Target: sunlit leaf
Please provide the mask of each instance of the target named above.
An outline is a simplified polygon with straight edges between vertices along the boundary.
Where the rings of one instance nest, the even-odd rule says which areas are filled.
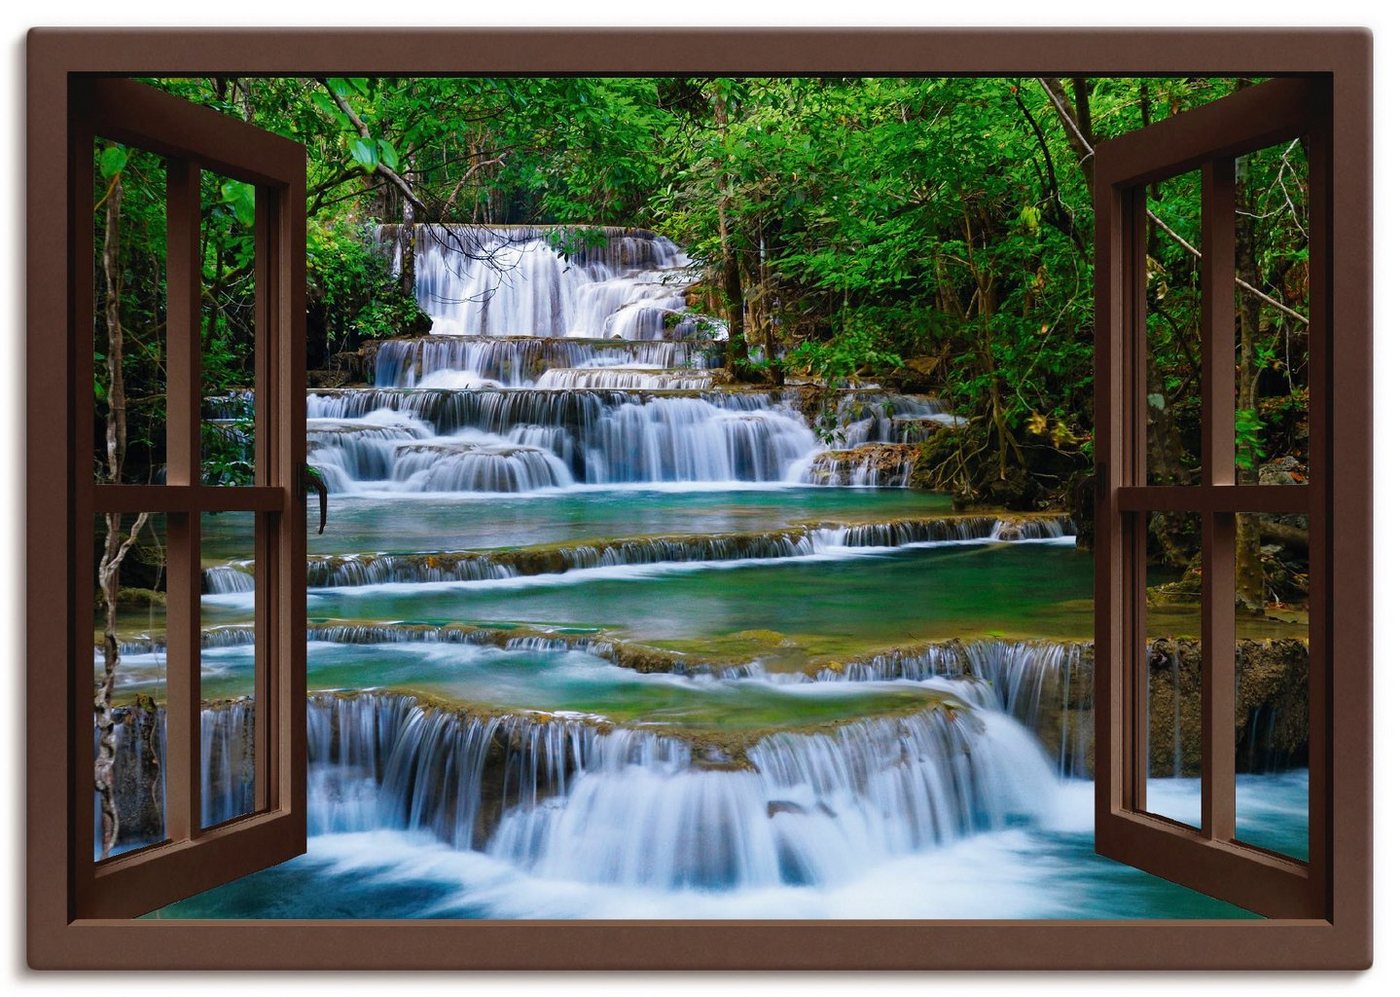
[[[124,168],[128,160],[128,151],[126,147],[114,144],[103,149],[99,158],[99,169],[103,179],[110,179]]]
[[[254,225],[256,216],[256,191],[251,184],[230,180],[223,183],[221,190],[223,202],[231,208],[238,223],[245,228],[250,228]]]
[[[363,137],[356,137],[350,141],[350,152],[353,159],[363,168],[366,173],[374,172],[379,163],[379,154],[375,143]]]
[[[399,167],[399,163],[396,151],[391,144],[381,138],[377,144],[380,161],[390,168],[397,171]]]

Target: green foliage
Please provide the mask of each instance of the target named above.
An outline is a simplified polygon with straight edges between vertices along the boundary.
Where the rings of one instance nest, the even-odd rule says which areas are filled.
[[[254,468],[252,460],[254,424],[252,419],[236,419],[231,424],[217,424],[206,421],[201,425],[201,471],[204,484],[224,486],[252,486],[254,479]]]
[[[385,255],[374,245],[371,230],[342,218],[311,225],[308,229],[308,322],[326,343],[348,346],[364,339],[426,331],[428,322],[413,297],[403,291],[399,282],[391,272]]]
[[[796,370],[807,370],[831,387],[842,386],[861,372],[883,373],[902,364],[900,355],[889,348],[884,337],[876,326],[854,318],[830,339],[822,342],[810,340],[799,343],[786,356],[786,368]]]
[[[1269,451],[1264,438],[1265,424],[1259,413],[1251,409],[1240,409],[1235,412],[1236,466],[1248,470],[1255,468],[1268,457]]]
[[[127,147],[117,144],[112,144],[101,150],[99,154],[99,175],[105,180],[109,180],[121,172],[127,163],[129,153]]]
[[[951,410],[983,425],[998,478],[1030,448],[1051,449],[1082,467],[1091,454],[1093,306],[1091,160],[1083,156],[1071,131],[1083,124],[1095,143],[1226,95],[1249,81],[1223,78],[1040,80],[1001,78],[489,78],[169,79],[159,84],[307,145],[312,348],[322,358],[368,337],[411,332],[424,321],[372,245],[370,226],[409,217],[402,185],[413,190],[412,220],[544,224],[585,222],[653,228],[683,244],[703,269],[702,310],[719,315],[729,303],[744,312],[732,364],[741,380],[812,378],[825,393],[855,377],[936,393]],[[1181,462],[1198,467],[1200,282],[1196,257],[1155,224],[1148,224],[1148,332],[1154,419],[1180,437]],[[1249,232],[1260,287],[1291,310],[1307,316],[1306,150],[1296,143],[1243,157],[1238,165],[1242,233]],[[1264,307],[1249,355],[1239,357],[1246,388],[1240,432],[1256,456],[1298,450],[1306,432],[1306,324]],[[1148,208],[1182,240],[1199,246],[1199,179],[1190,175],[1150,186]],[[110,151],[98,163],[104,177],[123,170],[120,152]],[[231,190],[222,203],[244,224],[247,204]],[[1078,125],[1067,127],[1047,88],[1057,90]],[[727,259],[738,269],[739,302],[732,298]],[[224,247],[227,267],[240,265],[234,242]],[[560,233],[559,250],[580,235]]]
[[[380,160],[378,146],[373,140],[358,136],[354,136],[349,143],[349,150],[352,158],[363,168],[366,173],[373,173],[378,167]]]
[[[124,389],[127,446],[121,480],[128,482],[150,482],[165,459],[165,269],[166,245],[164,164],[159,156],[118,144],[99,142],[93,151],[95,171],[93,195],[95,316],[94,347],[97,452],[94,456],[98,480],[109,479],[105,440],[113,393],[108,361],[114,355],[108,321],[110,298],[104,266],[111,211],[115,208],[115,311],[122,333],[120,364]]]

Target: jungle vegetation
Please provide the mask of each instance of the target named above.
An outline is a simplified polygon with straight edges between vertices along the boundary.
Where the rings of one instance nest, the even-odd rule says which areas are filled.
[[[1085,523],[1092,444],[1093,152],[1097,143],[1254,84],[1248,79],[869,78],[204,78],[151,80],[168,91],[302,142],[308,148],[308,365],[315,385],[356,380],[358,349],[368,339],[427,331],[428,321],[413,301],[412,245],[399,239],[403,266],[395,274],[375,233],[380,223],[593,224],[652,228],[684,245],[705,269],[693,306],[728,323],[723,361],[740,384],[811,384],[818,393],[858,381],[936,395],[967,424],[924,443],[914,483],[951,492],[962,502],[1023,508],[1068,507]],[[1295,141],[1241,159],[1238,166],[1237,455],[1241,480],[1299,480],[1307,474],[1307,149]],[[99,321],[98,476],[147,481],[163,465],[163,174],[155,157],[100,142],[94,191]],[[1189,175],[1151,187],[1147,235],[1149,480],[1181,484],[1200,478],[1199,176]],[[251,188],[204,174],[205,379],[207,395],[246,385],[251,380]],[[249,475],[236,444],[208,438],[205,476],[234,484]],[[1189,568],[1195,549],[1180,528],[1154,528],[1154,551],[1169,565]],[[1273,540],[1296,548],[1302,540],[1280,523]],[[1260,584],[1242,580],[1246,602],[1263,601]]]

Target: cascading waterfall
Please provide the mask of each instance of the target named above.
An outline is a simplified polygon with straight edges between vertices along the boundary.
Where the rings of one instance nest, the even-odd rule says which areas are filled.
[[[848,681],[861,682],[903,680],[920,682],[949,677],[967,677],[979,683],[983,693],[967,692],[965,698],[1005,712],[1036,734],[1056,758],[1056,770],[1064,777],[1088,778],[1091,773],[1092,704],[1091,645],[1060,641],[1012,641],[985,639],[949,642],[887,652],[818,672],[814,677],[819,681]]]
[[[201,807],[203,824],[206,828],[254,811],[254,743],[255,705],[250,699],[240,699],[220,706],[207,707],[201,711]]]
[[[438,492],[495,492],[518,493],[568,485],[573,482],[568,467],[554,454],[542,448],[498,442],[487,436],[472,434],[476,437],[448,442],[423,442],[397,446],[393,452],[392,481],[406,491]]]
[[[373,384],[380,388],[447,387],[492,384],[513,388],[537,386],[538,379],[550,371],[618,367],[681,370],[697,373],[717,364],[718,351],[704,343],[684,341],[603,342],[544,337],[475,337],[439,335],[401,340],[386,340],[373,345]]]
[[[633,367],[629,368],[558,368],[545,371],[535,385],[539,388],[561,390],[594,389],[707,390],[713,386],[714,378],[709,372],[665,369],[660,368],[650,369]]]
[[[609,728],[587,720],[507,713],[475,715],[467,711],[423,704],[409,695],[363,693],[352,696],[325,694],[313,697],[308,708],[310,774],[320,789],[312,802],[310,823],[320,833],[389,827],[429,831],[458,848],[482,850],[503,812],[512,808],[534,810],[547,799],[567,791],[576,773],[630,765],[675,769],[689,762],[685,744],[643,731]]]
[[[788,482],[845,485],[908,485],[908,465],[894,475],[823,455],[796,392],[715,389],[721,325],[688,312],[684,292],[699,276],[677,245],[649,231],[597,227],[418,226],[414,228],[416,288],[421,306],[434,318],[433,335],[375,344],[371,361],[374,388],[315,392],[308,397],[309,448],[331,491],[522,492],[581,485],[687,482]],[[859,390],[840,400],[838,442],[844,446],[916,443],[937,426],[958,423],[928,399]],[[401,244],[397,226],[383,226],[379,240],[397,252]]]
[[[925,398],[867,392],[847,394],[838,404],[836,415],[838,424],[837,441],[844,447],[853,448],[872,443],[921,443],[934,428],[960,426],[962,419],[942,411],[939,406]]]
[[[240,561],[228,565],[214,566],[203,570],[203,592],[210,594],[225,594],[248,593],[255,591],[255,581],[252,562]]]
[[[779,731],[760,736],[728,757],[695,748],[682,737],[590,719],[438,705],[403,693],[316,693],[308,703],[309,831],[316,834],[398,829],[425,831],[459,849],[482,851],[540,876],[661,889],[834,883],[849,877],[873,857],[891,857],[1038,815],[1047,806],[1053,780],[1044,753],[1024,729],[993,711],[939,705],[896,716],[864,718],[819,731]],[[202,792],[206,827],[251,810],[253,706],[247,699],[208,706],[202,713]],[[138,774],[164,771],[163,708],[127,709],[118,727],[120,771],[135,788]],[[151,802],[126,810],[131,834],[158,841],[161,833],[160,796],[133,790],[129,800]],[[154,747],[159,757],[154,764],[141,754]]]
[[[370,482],[410,491],[521,491],[574,484],[783,481],[790,469],[814,449],[816,439],[800,415],[780,401],[753,394],[660,395],[610,390],[489,390],[426,390],[394,391],[365,390],[314,394],[307,400],[312,456],[334,491],[353,491]],[[436,456],[459,464],[457,473],[415,476],[428,462],[423,457],[429,444],[440,448]],[[463,467],[477,462],[510,467],[488,475],[489,489]],[[431,424],[437,436],[425,437],[418,427]]]
[[[893,574],[989,558],[1035,561],[1035,543],[1069,544],[1076,526],[1064,515],[953,515],[933,496],[807,489],[801,485],[906,487],[921,441],[960,422],[931,399],[854,386],[840,393],[835,434],[814,432],[821,397],[808,385],[756,389],[718,370],[724,328],[687,307],[696,272],[678,246],[650,232],[626,229],[418,226],[412,232],[419,301],[434,320],[433,334],[369,344],[370,387],[311,390],[307,398],[309,456],[350,515],[307,560],[313,621],[308,626],[308,812],[313,884],[346,874],[315,867],[317,849],[339,849],[354,869],[385,868],[384,881],[446,879],[475,916],[540,916],[534,897],[588,896],[650,903],[681,890],[724,916],[795,893],[843,900],[917,864],[960,863],[970,850],[1011,847],[1060,820],[1067,781],[1091,775],[1092,646],[1078,641],[943,638],[935,629],[892,638],[922,642],[871,654],[872,641],[830,658],[804,635],[708,623],[707,578],[731,568],[735,591],[763,600],[753,579],[782,576],[799,589],[820,571],[834,591],[812,590],[819,611],[846,612],[841,581],[889,565]],[[163,836],[164,710],[144,697],[120,709],[118,781],[126,849]],[[208,702],[201,716],[203,822],[215,824],[251,809],[254,706],[247,698]],[[255,656],[244,598],[254,585],[251,561],[205,567],[206,605],[230,623],[203,631],[208,696],[238,697]],[[1240,702],[1250,725],[1248,758],[1296,760],[1298,748],[1283,741],[1294,707],[1251,673]],[[692,645],[628,611],[621,590],[671,584],[697,597],[706,632]],[[122,696],[141,695],[164,669],[164,637],[125,635]],[[252,396],[239,391],[207,402],[205,415],[229,433],[244,433]],[[1199,647],[1151,648],[1148,667],[1168,677],[1199,667]],[[675,482],[675,487],[634,523],[631,491]],[[906,550],[961,544],[1025,544],[1018,550]],[[583,608],[595,578],[626,580],[598,589],[600,611]],[[1188,767],[1179,709],[1173,767]],[[679,601],[656,611],[652,623],[689,612]],[[212,530],[221,551],[248,551]],[[383,228],[382,244],[400,246],[396,227]],[[804,559],[842,564],[740,564]],[[365,519],[382,506],[392,528]]]
[[[802,481],[838,484],[907,484],[908,458],[894,481],[863,464],[819,452],[815,435],[784,393],[720,392],[671,393],[596,388],[487,390],[348,390],[314,393],[308,397],[308,438],[313,462],[322,469],[333,492],[361,490],[367,483],[397,482],[397,490],[471,490],[518,491],[575,484]],[[465,462],[486,461],[517,465],[493,487],[453,487],[451,480],[402,472],[395,466],[406,459],[422,471],[425,444],[451,448],[466,442],[480,455]],[[867,425],[865,432],[902,432],[896,420]],[[562,468],[542,458],[541,451],[560,460]]]
[[[907,445],[864,444],[851,450],[826,452],[813,457],[809,462],[797,468],[796,480],[806,484],[830,485],[856,487],[907,487],[911,477],[916,453],[914,448]]]
[[[382,480],[393,476],[396,451],[401,444],[429,439],[433,435],[426,425],[411,417],[387,410],[377,410],[355,419],[312,417],[307,421],[308,457],[320,469],[329,489],[334,492],[354,491],[356,482]]]
[[[397,828],[426,831],[460,849],[479,850],[541,876],[659,889],[745,887],[840,882],[874,857],[894,856],[1036,815],[1046,807],[1053,780],[1041,750],[1021,728],[996,714],[934,708],[904,716],[863,719],[824,733],[778,732],[747,746],[742,764],[713,765],[679,738],[579,719],[510,714],[483,714],[427,705],[400,694],[314,696],[309,708],[312,833]]]
[[[113,850],[114,854],[161,841],[165,835],[166,707],[148,700],[116,708],[114,732],[115,754],[114,781],[119,833]],[[206,705],[200,715],[201,777],[200,781],[201,823],[208,828],[254,811],[254,704],[247,698],[223,703]],[[101,832],[99,807],[94,799],[94,842],[100,855]]]
[[[686,313],[685,291],[697,278],[686,255],[672,241],[645,230],[592,227],[494,227],[459,225],[417,225],[414,232],[417,297],[421,308],[433,318],[433,333],[482,336],[572,336],[597,339],[650,340],[685,337],[695,331],[695,319]],[[381,242],[398,246],[397,226],[384,226],[380,233]]]
[[[545,876],[658,889],[768,888],[783,885],[828,885],[846,880],[871,863],[1039,814],[1048,801],[1053,781],[1037,746],[1015,726],[995,717],[967,719],[935,710],[900,718],[876,718],[843,725],[829,734],[776,733],[747,749],[750,769],[737,771],[694,769],[684,772],[585,772],[560,807],[513,810],[490,845],[490,852]]]

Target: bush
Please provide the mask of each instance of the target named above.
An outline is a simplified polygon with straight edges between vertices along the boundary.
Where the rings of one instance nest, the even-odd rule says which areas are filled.
[[[367,226],[356,226],[341,218],[332,222],[312,223],[308,230],[308,365],[313,368],[322,367],[333,354],[355,350],[367,339],[427,332],[432,321],[418,306],[414,297],[403,290],[384,255],[379,251]]]

